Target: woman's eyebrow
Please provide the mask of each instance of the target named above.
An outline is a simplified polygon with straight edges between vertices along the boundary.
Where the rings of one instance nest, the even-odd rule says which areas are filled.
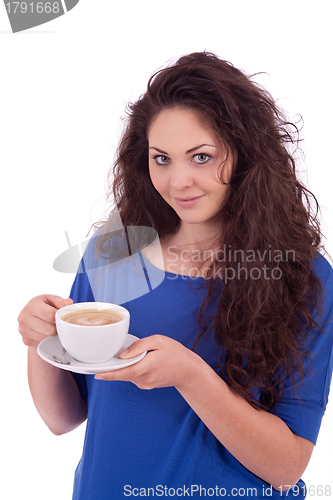
[[[149,149],[154,149],[162,154],[167,155],[169,154],[167,153],[166,152],[159,149],[160,148],[153,147],[149,147]]]
[[[190,149],[191,150],[186,151],[186,155],[187,154],[191,153],[204,146],[207,146],[216,148],[216,146],[215,145],[207,144],[202,144],[195,147]],[[149,147],[149,149],[154,149],[162,154],[167,155],[168,155],[168,153],[155,147]]]
[[[207,146],[216,148],[216,146],[209,144],[202,144],[200,145],[195,147],[190,149],[191,150],[186,151],[186,154],[191,153],[204,146]]]

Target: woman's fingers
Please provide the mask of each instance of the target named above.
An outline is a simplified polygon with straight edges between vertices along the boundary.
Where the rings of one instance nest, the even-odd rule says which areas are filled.
[[[137,356],[146,351],[150,351],[155,350],[161,348],[163,341],[163,335],[153,335],[136,341],[123,351],[118,354],[121,359],[129,359]]]
[[[55,295],[45,294],[36,297],[30,300],[20,313],[18,317],[19,327],[19,332],[25,345],[37,347],[38,344],[45,338],[56,334],[55,318],[55,314],[58,309],[72,303],[72,299],[64,299],[61,297]]]
[[[142,360],[135,364],[125,368],[123,368],[109,372],[105,372],[96,374],[95,377],[98,380],[106,380],[110,381],[112,380],[129,381],[134,382],[137,378],[142,376],[146,372],[146,368],[144,363],[145,359],[144,357]]]
[[[37,347],[41,341],[42,341],[49,336],[45,335],[27,327],[22,338],[23,343],[28,347],[33,347],[37,348]]]
[[[193,357],[194,353],[177,341],[165,336],[159,335],[155,335],[138,340],[120,354],[121,359],[130,359],[145,351],[149,352],[143,359],[129,367],[124,368],[110,372],[98,373],[95,378],[101,380],[117,380],[130,381],[137,385],[140,389],[147,389],[177,386],[184,378],[191,369],[193,362]]]
[[[100,373],[96,374],[95,378],[99,380],[109,380],[107,381],[115,380],[130,381],[138,385],[147,372],[152,369],[151,362],[151,352],[162,348],[165,337],[160,335],[153,335],[136,341],[118,355],[123,359],[131,359],[146,351],[149,351],[145,357],[137,363],[128,367],[113,371]]]

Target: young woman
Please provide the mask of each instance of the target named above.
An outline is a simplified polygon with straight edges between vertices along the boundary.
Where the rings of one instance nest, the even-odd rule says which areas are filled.
[[[121,370],[91,375],[78,375],[47,364],[36,353],[38,342],[55,333],[54,316],[57,309],[72,302],[49,294],[31,300],[18,317],[24,343],[29,346],[29,379],[32,395],[40,415],[55,435],[70,431],[88,418],[83,455],[76,472],[73,498],[79,500],[111,500],[131,496],[236,497],[279,498],[292,494],[293,498],[306,498],[306,487],[300,479],[310,459],[328,399],[332,368],[332,269],[320,252],[321,235],[317,219],[310,209],[311,195],[296,178],[292,147],[297,147],[297,127],[286,122],[270,96],[239,69],[207,52],[187,55],[151,77],[147,90],[128,110],[128,121],[119,148],[114,168],[113,192],[117,208],[95,234],[87,248],[71,292],[73,302],[100,301],[122,303],[131,313],[130,333],[140,338],[119,355],[126,360],[148,350],[148,354],[139,362]],[[118,210],[125,230],[116,230],[114,223]]]

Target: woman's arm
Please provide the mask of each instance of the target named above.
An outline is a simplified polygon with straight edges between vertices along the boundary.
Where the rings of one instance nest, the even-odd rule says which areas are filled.
[[[253,473],[263,479],[276,489],[285,490],[297,483],[308,465],[314,446],[310,441],[295,435],[281,419],[270,413],[255,409],[243,398],[233,391],[201,358],[193,362],[193,373],[191,379],[177,387],[179,391],[188,403],[215,436],[230,452],[243,465]]]
[[[41,295],[31,300],[21,312],[18,318],[19,328],[23,341],[28,347],[28,377],[30,390],[36,407],[41,417],[52,432],[57,435],[71,431],[85,421],[87,414],[87,405],[82,399],[77,385],[70,372],[50,365],[40,358],[37,352],[37,347],[40,341],[56,333],[55,322],[55,314],[57,309],[72,302],[71,299],[65,299],[52,295]]]
[[[254,409],[247,401],[232,390],[201,357],[174,340],[160,335],[154,335],[135,342],[122,354],[122,358],[133,357],[146,350],[150,351],[144,359],[135,365],[114,372],[97,374],[96,378],[107,380],[130,380],[144,390],[159,387],[174,386],[215,436],[237,460],[253,473],[280,491],[292,486],[299,480],[309,461],[314,445],[309,441],[295,435],[281,419],[270,413]]]

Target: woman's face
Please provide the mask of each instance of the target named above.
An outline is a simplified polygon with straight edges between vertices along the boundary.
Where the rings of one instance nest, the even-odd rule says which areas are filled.
[[[232,158],[230,154],[224,165],[226,153],[215,133],[200,117],[198,113],[189,109],[173,108],[161,111],[153,121],[150,127],[148,135],[149,147],[149,170],[151,179],[155,188],[165,200],[176,212],[183,222],[192,223],[201,223],[211,221],[221,210],[221,205],[226,198],[230,187],[222,183],[218,177],[223,168],[223,181],[227,183],[230,178],[232,165]]]

